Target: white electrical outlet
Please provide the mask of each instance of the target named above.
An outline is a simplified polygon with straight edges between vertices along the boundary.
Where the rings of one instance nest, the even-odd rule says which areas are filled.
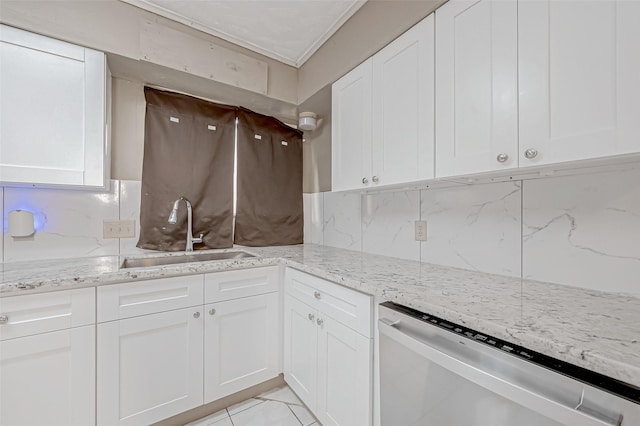
[[[427,225],[426,221],[422,220],[417,220],[419,221],[415,221],[415,240],[418,241],[427,241]]]
[[[116,238],[131,238],[135,237],[135,220],[103,220],[103,238],[107,239]]]

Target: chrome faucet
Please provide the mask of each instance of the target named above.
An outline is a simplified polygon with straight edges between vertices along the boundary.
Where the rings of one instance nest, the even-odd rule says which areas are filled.
[[[193,252],[193,243],[203,243],[203,235],[202,232],[198,238],[194,238],[192,234],[192,206],[189,200],[184,197],[181,197],[174,202],[173,208],[168,219],[168,223],[172,224],[176,224],[177,220],[177,212],[179,205],[180,201],[184,201],[187,207],[187,228],[186,245],[185,252]]]

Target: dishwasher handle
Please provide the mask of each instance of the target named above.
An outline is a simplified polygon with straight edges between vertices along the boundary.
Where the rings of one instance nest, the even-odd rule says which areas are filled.
[[[510,382],[489,372],[456,358],[454,351],[448,353],[434,347],[423,341],[419,340],[408,332],[401,329],[402,320],[392,320],[383,317],[379,319],[378,324],[379,332],[420,355],[424,358],[461,377],[509,400],[540,413],[556,421],[569,426],[622,426],[623,415],[613,418],[590,409],[586,410],[582,403],[582,394],[578,406],[569,406],[561,402],[539,394],[518,384]]]

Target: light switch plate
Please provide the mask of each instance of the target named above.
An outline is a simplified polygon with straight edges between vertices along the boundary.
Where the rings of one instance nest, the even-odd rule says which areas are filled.
[[[135,237],[135,220],[103,220],[103,239],[120,238],[131,238]]]
[[[415,221],[415,240],[418,241],[427,241],[427,225],[426,221],[422,220],[417,220],[419,221]]]

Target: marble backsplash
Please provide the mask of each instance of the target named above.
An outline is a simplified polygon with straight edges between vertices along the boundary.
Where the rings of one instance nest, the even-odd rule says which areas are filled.
[[[305,242],[479,271],[614,292],[640,295],[640,168],[624,171],[487,184],[463,185],[438,189],[391,191],[372,194],[346,193],[326,193],[304,194]],[[5,262],[11,261],[143,253],[147,251],[136,248],[139,230],[140,181],[114,180],[108,193],[68,190],[0,187],[0,195],[3,230],[0,258]],[[7,234],[7,213],[16,209],[27,209],[35,214],[37,231],[32,238],[14,239]],[[107,219],[136,220],[136,238],[103,239],[103,222]],[[414,220],[427,220],[427,242],[414,241]]]
[[[346,193],[327,193],[305,194],[305,237],[307,242],[473,270],[606,291],[640,295],[640,168],[622,171],[485,184],[463,185],[439,189],[397,191],[372,194]],[[427,220],[427,242],[414,241],[414,220]]]
[[[0,189],[2,197],[2,218],[3,228],[1,256],[3,262],[30,260],[143,253],[148,251],[135,248],[139,234],[139,214],[141,181],[111,180],[109,192],[95,192],[80,190],[5,187]],[[17,209],[23,209],[33,212],[36,231],[32,237],[22,238],[12,238],[7,231],[7,213]],[[103,221],[131,219],[136,220],[136,236],[132,238],[110,239],[103,238]]]

